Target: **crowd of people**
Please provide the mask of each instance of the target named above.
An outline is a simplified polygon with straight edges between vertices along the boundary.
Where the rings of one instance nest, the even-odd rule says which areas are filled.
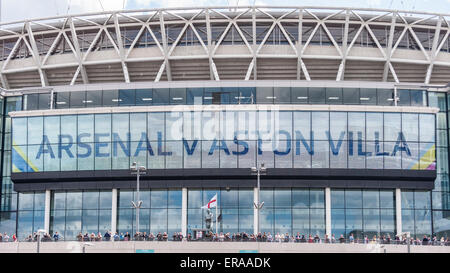
[[[361,238],[355,237],[352,233],[347,238],[341,235],[336,239],[335,235],[321,237],[317,234],[314,236],[301,234],[277,233],[273,236],[270,232],[266,232],[255,234],[249,234],[244,232],[238,233],[216,233],[210,232],[194,238],[189,232],[185,238],[181,232],[176,232],[171,236],[166,232],[158,232],[157,234],[144,232],[140,232],[136,233],[132,236],[129,232],[121,233],[116,232],[113,234],[107,230],[103,236],[100,232],[96,233],[88,233],[82,234],[81,232],[76,236],[76,240],[80,242],[119,241],[198,241],[225,242],[269,242],[290,243],[333,243],[380,244],[408,244],[408,238],[404,236],[400,237],[399,236],[391,237],[390,235],[374,236],[370,238],[366,235]],[[440,239],[436,236],[428,236],[424,235],[423,238],[410,238],[410,245],[417,245],[450,246],[450,237],[441,237]],[[41,239],[42,242],[59,241],[65,239],[57,232],[51,235],[47,233],[42,234]],[[15,233],[10,237],[6,233],[0,234],[0,242],[16,242],[19,240]],[[39,239],[36,232],[27,236],[23,241],[28,242],[35,242]]]

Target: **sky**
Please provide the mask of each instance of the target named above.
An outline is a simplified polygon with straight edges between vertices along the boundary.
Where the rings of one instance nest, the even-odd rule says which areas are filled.
[[[242,5],[272,5],[275,3],[270,0],[0,0],[1,4],[1,22],[8,22],[17,21],[35,18],[39,18],[81,13],[90,12],[108,11],[126,9],[141,9],[150,8],[173,7],[215,6]],[[276,5],[283,6],[324,6],[347,7],[381,8],[386,9],[409,10],[435,12],[450,14],[450,0],[283,0],[276,2]]]

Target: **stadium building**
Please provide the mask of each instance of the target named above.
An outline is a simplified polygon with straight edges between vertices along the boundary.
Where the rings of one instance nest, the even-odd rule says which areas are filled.
[[[255,232],[259,223],[261,232],[300,234],[374,236],[410,232],[413,237],[450,236],[450,212],[448,115],[450,71],[450,15],[387,10],[303,7],[222,7],[121,11],[48,18],[0,24],[1,135],[1,168],[2,172],[0,232],[16,233],[21,240],[39,229],[59,233],[67,240],[74,240],[78,233],[136,232],[135,210],[130,203],[136,199],[136,176],[129,168],[134,162],[148,170],[140,178],[140,231],[188,234],[205,227],[206,210],[200,208],[218,193],[219,232]],[[251,167],[260,167],[262,162],[267,170],[261,175],[259,200],[265,204],[259,212],[253,205],[258,199],[257,179]]]

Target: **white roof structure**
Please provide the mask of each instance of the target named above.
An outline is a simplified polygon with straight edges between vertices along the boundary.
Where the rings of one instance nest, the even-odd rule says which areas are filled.
[[[241,6],[231,7],[177,8],[104,12],[46,18],[0,24],[0,83],[2,88],[13,89],[98,83],[154,81],[229,80],[318,80],[411,83],[431,85],[447,85],[450,81],[450,15],[389,10],[318,7],[296,7]]]

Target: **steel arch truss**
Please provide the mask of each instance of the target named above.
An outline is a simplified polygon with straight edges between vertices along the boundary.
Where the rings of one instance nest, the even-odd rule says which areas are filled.
[[[3,88],[13,88],[21,85],[9,84],[9,78],[17,74],[30,73],[38,76],[29,85],[49,86],[60,83],[48,75],[50,70],[52,75],[67,70],[60,78],[71,85],[82,83],[99,82],[99,78],[93,74],[101,73],[102,67],[115,67],[121,71],[113,79],[130,83],[148,74],[147,79],[155,81],[180,79],[178,74],[185,75],[195,70],[195,66],[204,66],[205,70],[193,77],[211,80],[231,79],[260,80],[258,69],[268,69],[262,63],[276,59],[283,65],[283,60],[295,63],[293,79],[310,81],[316,79],[315,63],[326,61],[336,64],[335,70],[329,72],[336,81],[346,80],[349,62],[380,64],[382,75],[379,80],[401,82],[405,72],[400,64],[424,66],[423,77],[416,82],[430,84],[436,66],[450,68],[450,15],[442,14],[403,12],[390,10],[304,7],[272,7],[250,6],[236,8],[222,7],[121,11],[48,18],[4,24],[0,24],[0,52],[2,59],[0,70],[0,79]],[[227,77],[225,73],[221,74],[218,68],[228,63],[232,76]],[[195,64],[191,69],[174,66],[182,63]],[[234,62],[239,62],[240,69],[232,67]],[[155,71],[150,73],[149,62]],[[104,82],[110,81],[111,77],[105,77]],[[444,45],[448,49],[446,53],[442,51]],[[422,34],[428,32],[428,39]]]

